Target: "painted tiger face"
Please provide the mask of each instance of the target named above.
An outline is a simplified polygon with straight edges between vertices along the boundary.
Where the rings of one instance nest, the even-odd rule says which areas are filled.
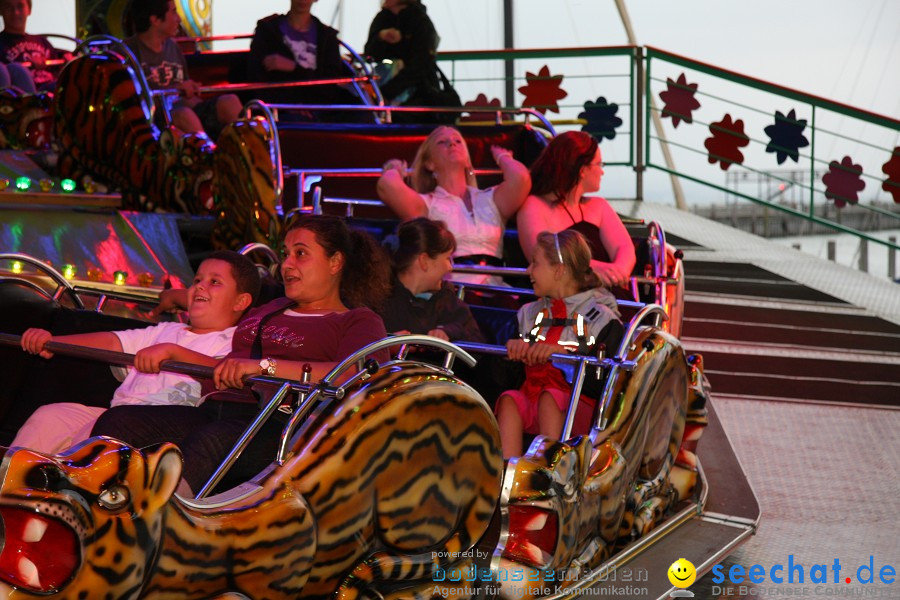
[[[102,590],[117,598],[136,598],[141,590],[143,581],[155,558],[162,533],[164,508],[180,479],[181,457],[174,445],[164,444],[156,452],[144,453],[111,439],[95,437],[54,458],[24,449],[13,450],[5,456],[0,467],[0,514],[3,530],[0,552],[0,578],[27,595],[62,593],[60,597],[83,598],[85,593]]]
[[[52,98],[48,93],[32,94],[21,94],[9,89],[2,89],[0,93],[0,149],[44,148],[50,145],[52,130],[52,119],[51,110]]]

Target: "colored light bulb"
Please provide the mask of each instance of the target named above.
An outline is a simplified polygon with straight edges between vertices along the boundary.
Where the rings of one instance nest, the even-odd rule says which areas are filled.
[[[138,284],[142,287],[149,287],[154,282],[154,277],[152,273],[148,272],[144,272],[137,275]]]
[[[77,273],[77,267],[73,264],[65,264],[62,271],[63,275],[66,279],[74,279]]]
[[[127,273],[124,271],[115,271],[114,276],[114,283],[117,285],[125,285],[127,277]]]
[[[17,189],[24,191],[30,188],[32,183],[30,178],[25,176],[21,176],[16,179],[16,185]]]
[[[87,276],[90,281],[96,282],[101,281],[103,274],[99,268],[93,267],[92,268],[88,268],[87,272]]]
[[[54,185],[54,180],[46,178],[42,178],[39,182],[39,184],[41,191],[46,193],[51,191]]]
[[[23,269],[23,263],[19,261],[13,261],[11,265],[11,269],[14,274],[17,274],[22,273]]]
[[[8,188],[11,182],[8,178],[0,178],[0,191],[2,191]]]
[[[61,188],[66,192],[73,192],[76,188],[76,182],[71,179],[62,179],[61,182]]]

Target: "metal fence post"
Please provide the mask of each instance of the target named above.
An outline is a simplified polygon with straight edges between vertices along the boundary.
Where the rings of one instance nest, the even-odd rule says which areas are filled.
[[[643,114],[644,109],[645,83],[644,61],[643,47],[637,46],[633,56],[636,68],[636,82],[637,92],[635,96],[635,116],[634,120],[635,128],[634,134],[635,142],[635,163],[634,168],[636,175],[636,201],[643,201],[643,173],[645,169],[644,160],[644,128],[645,118]]]
[[[865,238],[861,238],[859,248],[859,257],[858,266],[859,270],[868,273],[868,242]]]
[[[834,262],[836,261],[836,241],[832,240],[827,240],[827,256],[829,261]]]
[[[896,278],[896,249],[893,247],[888,247],[888,277],[892,280]],[[896,245],[897,241],[897,236],[889,236],[888,240],[892,245]]]

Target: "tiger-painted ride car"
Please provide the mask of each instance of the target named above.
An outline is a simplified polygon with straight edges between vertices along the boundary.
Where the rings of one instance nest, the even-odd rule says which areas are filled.
[[[0,517],[4,537],[0,553],[0,580],[8,598],[92,598],[97,589],[112,598],[204,598],[236,593],[252,598],[408,598],[495,593],[507,598],[544,596],[556,585],[569,585],[594,577],[598,567],[624,548],[632,549],[675,509],[696,501],[698,474],[694,447],[704,425],[706,391],[700,358],[687,358],[678,340],[658,327],[659,307],[649,306],[635,316],[619,352],[607,359],[586,358],[602,368],[604,391],[588,435],[562,440],[537,437],[523,457],[502,461],[496,419],[480,394],[445,367],[426,365],[400,356],[345,384],[344,393],[321,400],[287,440],[287,453],[249,483],[206,499],[185,499],[173,494],[182,468],[176,448],[135,449],[110,439],[93,438],[57,457],[19,448],[8,449],[0,462]],[[410,336],[375,343],[390,345],[428,341],[445,350],[449,344]],[[474,573],[472,586],[458,587],[459,573]]]
[[[275,183],[272,146],[275,133],[272,124],[260,116],[242,119],[226,126],[215,143],[204,134],[186,134],[153,115],[153,99],[127,58],[113,47],[108,50],[86,53],[70,61],[60,73],[55,94],[22,95],[8,91],[0,92],[0,148],[18,149],[36,157],[36,161],[56,176],[83,183],[87,178],[122,193],[123,208],[130,210],[175,212],[193,215],[229,215],[216,221],[214,239],[216,246],[234,248],[252,241],[276,245],[280,225],[275,217]]]

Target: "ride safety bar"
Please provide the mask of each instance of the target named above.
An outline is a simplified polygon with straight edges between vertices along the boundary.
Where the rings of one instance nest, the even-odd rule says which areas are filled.
[[[102,362],[112,365],[125,367],[134,366],[134,354],[105,350],[51,341],[46,344],[44,349],[59,355]],[[244,385],[248,386],[253,384],[288,385],[290,391],[308,393],[315,389],[319,389],[320,394],[342,398],[345,391],[341,387],[321,386],[268,376],[257,375],[244,377]],[[214,369],[211,367],[170,360],[160,362],[160,370],[175,373],[186,375],[199,379],[212,379]],[[0,333],[0,346],[13,347],[20,347],[21,336],[7,333]]]

